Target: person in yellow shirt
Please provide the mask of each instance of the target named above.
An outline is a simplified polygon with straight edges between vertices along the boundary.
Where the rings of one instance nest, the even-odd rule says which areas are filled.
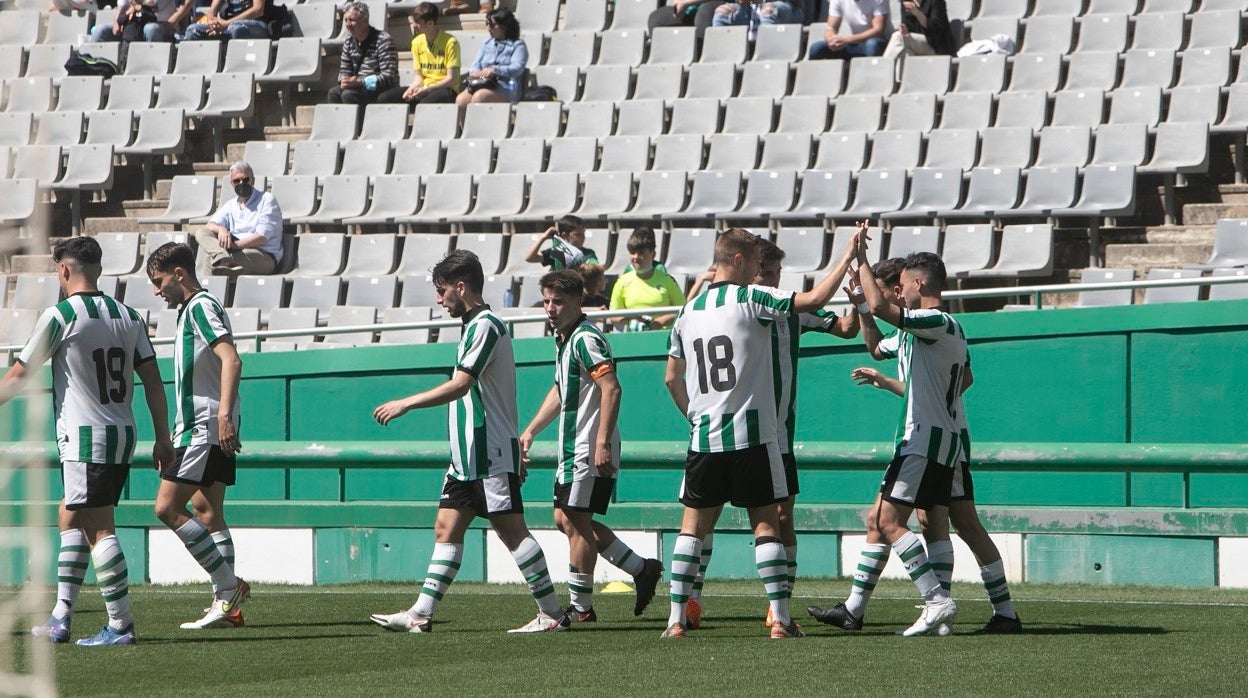
[[[610,310],[681,306],[685,303],[683,288],[660,264],[655,263],[656,249],[655,235],[651,228],[643,226],[634,230],[627,242],[627,248],[630,258],[630,268],[617,279],[611,293]],[[629,331],[669,328],[676,316],[675,311],[654,316],[613,317],[610,322]]]
[[[401,101],[412,105],[423,103],[454,103],[460,84],[461,55],[459,42],[454,36],[438,28],[440,12],[437,6],[429,2],[421,2],[415,6],[409,18],[409,22],[413,35],[411,51],[417,74],[416,81],[401,94]]]

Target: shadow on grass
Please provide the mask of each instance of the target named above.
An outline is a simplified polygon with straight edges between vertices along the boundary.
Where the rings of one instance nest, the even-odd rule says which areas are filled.
[[[1090,624],[1079,624],[1065,623],[1060,625],[1045,625],[1029,624],[1025,625],[1023,634],[1036,636],[1037,635],[1160,635],[1169,634],[1171,630],[1161,627]]]

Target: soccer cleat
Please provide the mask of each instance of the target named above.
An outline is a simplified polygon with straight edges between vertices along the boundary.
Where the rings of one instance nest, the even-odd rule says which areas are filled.
[[[592,607],[583,611],[572,605],[570,605],[564,609],[563,614],[568,619],[570,623],[577,623],[596,622],[597,618],[596,613]]]
[[[702,607],[697,599],[689,599],[686,606],[686,621],[687,629],[695,630],[700,628],[700,622],[702,614]]]
[[[931,634],[942,624],[949,622],[956,616],[957,608],[952,598],[948,598],[943,601],[926,603],[920,616],[911,626],[902,632],[903,636],[910,637]]]
[[[800,628],[796,622],[791,620],[787,625],[780,621],[775,621],[771,626],[770,639],[785,639],[805,637],[805,633]]]
[[[392,614],[371,614],[370,620],[388,630],[396,632],[425,633],[432,632],[432,622],[430,617],[424,616],[413,616],[407,610]]]
[[[661,639],[686,639],[688,636],[685,627],[678,623],[669,626],[661,635]]]
[[[640,616],[655,596],[655,591],[664,569],[662,563],[656,559],[646,559],[643,563],[643,569],[633,578],[636,591],[636,597],[634,609],[634,616]]]
[[[71,617],[67,616],[62,619],[51,617],[43,624],[31,628],[31,636],[39,638],[45,638],[55,644],[59,644],[68,643],[70,639]]]
[[[819,622],[852,631],[862,630],[863,624],[863,618],[856,617],[848,610],[844,603],[838,603],[832,607],[808,606],[807,610],[811,617]]]
[[[245,581],[240,576],[237,580],[237,586],[233,589],[228,598],[223,599],[222,609],[227,615],[240,606],[250,598],[251,586]]]
[[[225,619],[228,624],[234,627],[245,627],[245,621],[242,610],[241,608],[237,608],[227,615]]]
[[[975,632],[975,634],[1011,634],[1020,633],[1024,630],[1020,619],[1016,617],[1012,618],[995,613],[984,627]]]
[[[200,620],[181,623],[180,628],[186,630],[196,630],[200,629],[234,627],[234,623],[229,620],[230,612],[225,611],[226,599],[214,599],[210,607],[205,610],[205,614]]]
[[[571,621],[567,615],[561,615],[558,618],[552,617],[540,611],[534,619],[523,626],[509,630],[508,633],[530,633],[555,632],[567,630],[571,626]]]
[[[132,645],[136,643],[136,638],[133,623],[121,632],[114,630],[110,625],[105,625],[95,636],[78,640],[75,644],[82,647],[103,646]]]

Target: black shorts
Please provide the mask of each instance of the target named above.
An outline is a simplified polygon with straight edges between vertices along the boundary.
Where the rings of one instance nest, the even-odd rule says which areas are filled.
[[[554,507],[568,511],[585,511],[604,516],[608,510],[616,484],[616,478],[592,476],[565,484],[554,483]]]
[[[902,455],[895,458],[887,468],[880,490],[882,498],[891,502],[919,509],[928,510],[936,506],[948,506],[954,469],[940,464],[918,455]]]
[[[130,464],[108,464],[68,461],[61,464],[65,508],[71,511],[88,508],[114,507],[118,504],[125,487],[130,469]]]
[[[740,508],[751,508],[779,503],[789,497],[783,463],[776,443],[769,443],[741,450],[715,453],[688,452],[679,501],[687,507],[700,509],[717,507],[727,503]]]
[[[218,482],[231,486],[235,484],[236,474],[236,457],[226,454],[218,445],[203,444],[176,448],[174,460],[161,469],[160,479],[177,483],[208,487]]]
[[[472,510],[475,515],[488,518],[498,515],[514,513],[523,513],[523,505],[520,492],[520,478],[514,473],[505,473],[478,480],[464,482],[447,476],[440,499],[439,508]]]
[[[800,493],[797,466],[795,456],[790,452],[781,454],[789,497],[793,497]]]
[[[950,497],[950,502],[957,501],[974,501],[974,487],[969,462],[960,460],[958,464],[954,469]]]

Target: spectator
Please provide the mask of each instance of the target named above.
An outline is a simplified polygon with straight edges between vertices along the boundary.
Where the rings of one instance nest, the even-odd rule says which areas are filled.
[[[342,18],[348,33],[341,50],[338,84],[329,89],[327,99],[328,103],[355,104],[368,104],[376,102],[400,102],[404,91],[399,82],[397,51],[389,34],[370,26],[369,6],[363,2],[348,2]]]
[[[133,35],[125,37],[129,40],[142,40],[150,42],[171,42],[179,27],[189,15],[195,0],[150,0],[142,2],[127,0],[120,0],[117,9],[117,13],[113,23],[97,25],[91,31],[92,40],[98,42],[121,41],[128,30]]]
[[[841,59],[882,55],[885,47],[885,33],[888,22],[888,0],[830,0],[827,23],[823,38],[812,43],[808,53],[808,59]],[[845,36],[838,34],[844,21],[852,34]]]
[[[459,106],[459,119],[462,124],[468,103],[501,102],[518,102],[523,93],[527,62],[529,56],[527,46],[520,36],[520,24],[511,11],[502,9],[489,12],[485,18],[489,37],[480,48],[474,61],[469,68],[465,88],[457,95],[456,102]]]
[[[953,55],[955,49],[948,20],[945,0],[905,0],[901,5],[902,23],[891,36],[883,54],[887,58],[893,58],[902,54],[925,55]]]
[[[604,293],[606,283],[604,266],[595,262],[588,262],[580,265],[577,269],[581,276],[585,290],[583,304],[584,308],[590,310],[606,310],[609,306],[610,300]]]
[[[632,267],[618,278],[612,290],[610,304],[612,310],[681,306],[684,302],[684,295],[680,286],[666,271],[662,266],[655,263],[656,249],[655,235],[651,228],[643,226],[634,230],[626,243]],[[612,317],[611,322],[617,325],[624,325],[627,330],[634,331],[665,328],[670,326],[676,316],[675,311],[656,316]]]
[[[651,32],[657,27],[670,27],[691,26],[695,27],[695,33],[699,40],[707,27],[712,26],[716,11],[721,6],[732,3],[727,0],[669,0],[669,2],[653,11],[648,18],[648,27]]]
[[[749,26],[749,39],[754,40],[758,25],[766,24],[805,24],[805,11],[801,0],[767,0],[762,2],[755,0],[740,0],[736,2],[725,3],[715,8],[712,26]]]
[[[585,263],[598,261],[596,252],[584,247],[586,227],[582,219],[573,215],[565,215],[545,231],[543,236],[533,243],[526,253],[525,261],[531,263],[540,263],[554,270],[574,269]],[[539,249],[547,240],[551,240],[551,247],[546,250]]]
[[[283,257],[283,232],[281,211],[272,194],[254,188],[255,177],[251,166],[242,160],[230,166],[229,180],[237,197],[230,199],[220,206],[205,227],[195,234],[201,253],[198,273],[202,276],[213,274],[272,274]]]
[[[269,39],[268,25],[262,20],[265,7],[265,0],[213,0],[205,15],[186,30],[183,40],[198,40],[211,39],[222,40],[245,39]]]
[[[460,82],[461,52],[458,40],[449,33],[438,28],[440,12],[437,6],[429,2],[422,2],[416,5],[408,20],[413,34],[411,52],[417,75],[417,80],[402,93],[400,101],[411,104],[430,103],[453,103],[456,98]]]

